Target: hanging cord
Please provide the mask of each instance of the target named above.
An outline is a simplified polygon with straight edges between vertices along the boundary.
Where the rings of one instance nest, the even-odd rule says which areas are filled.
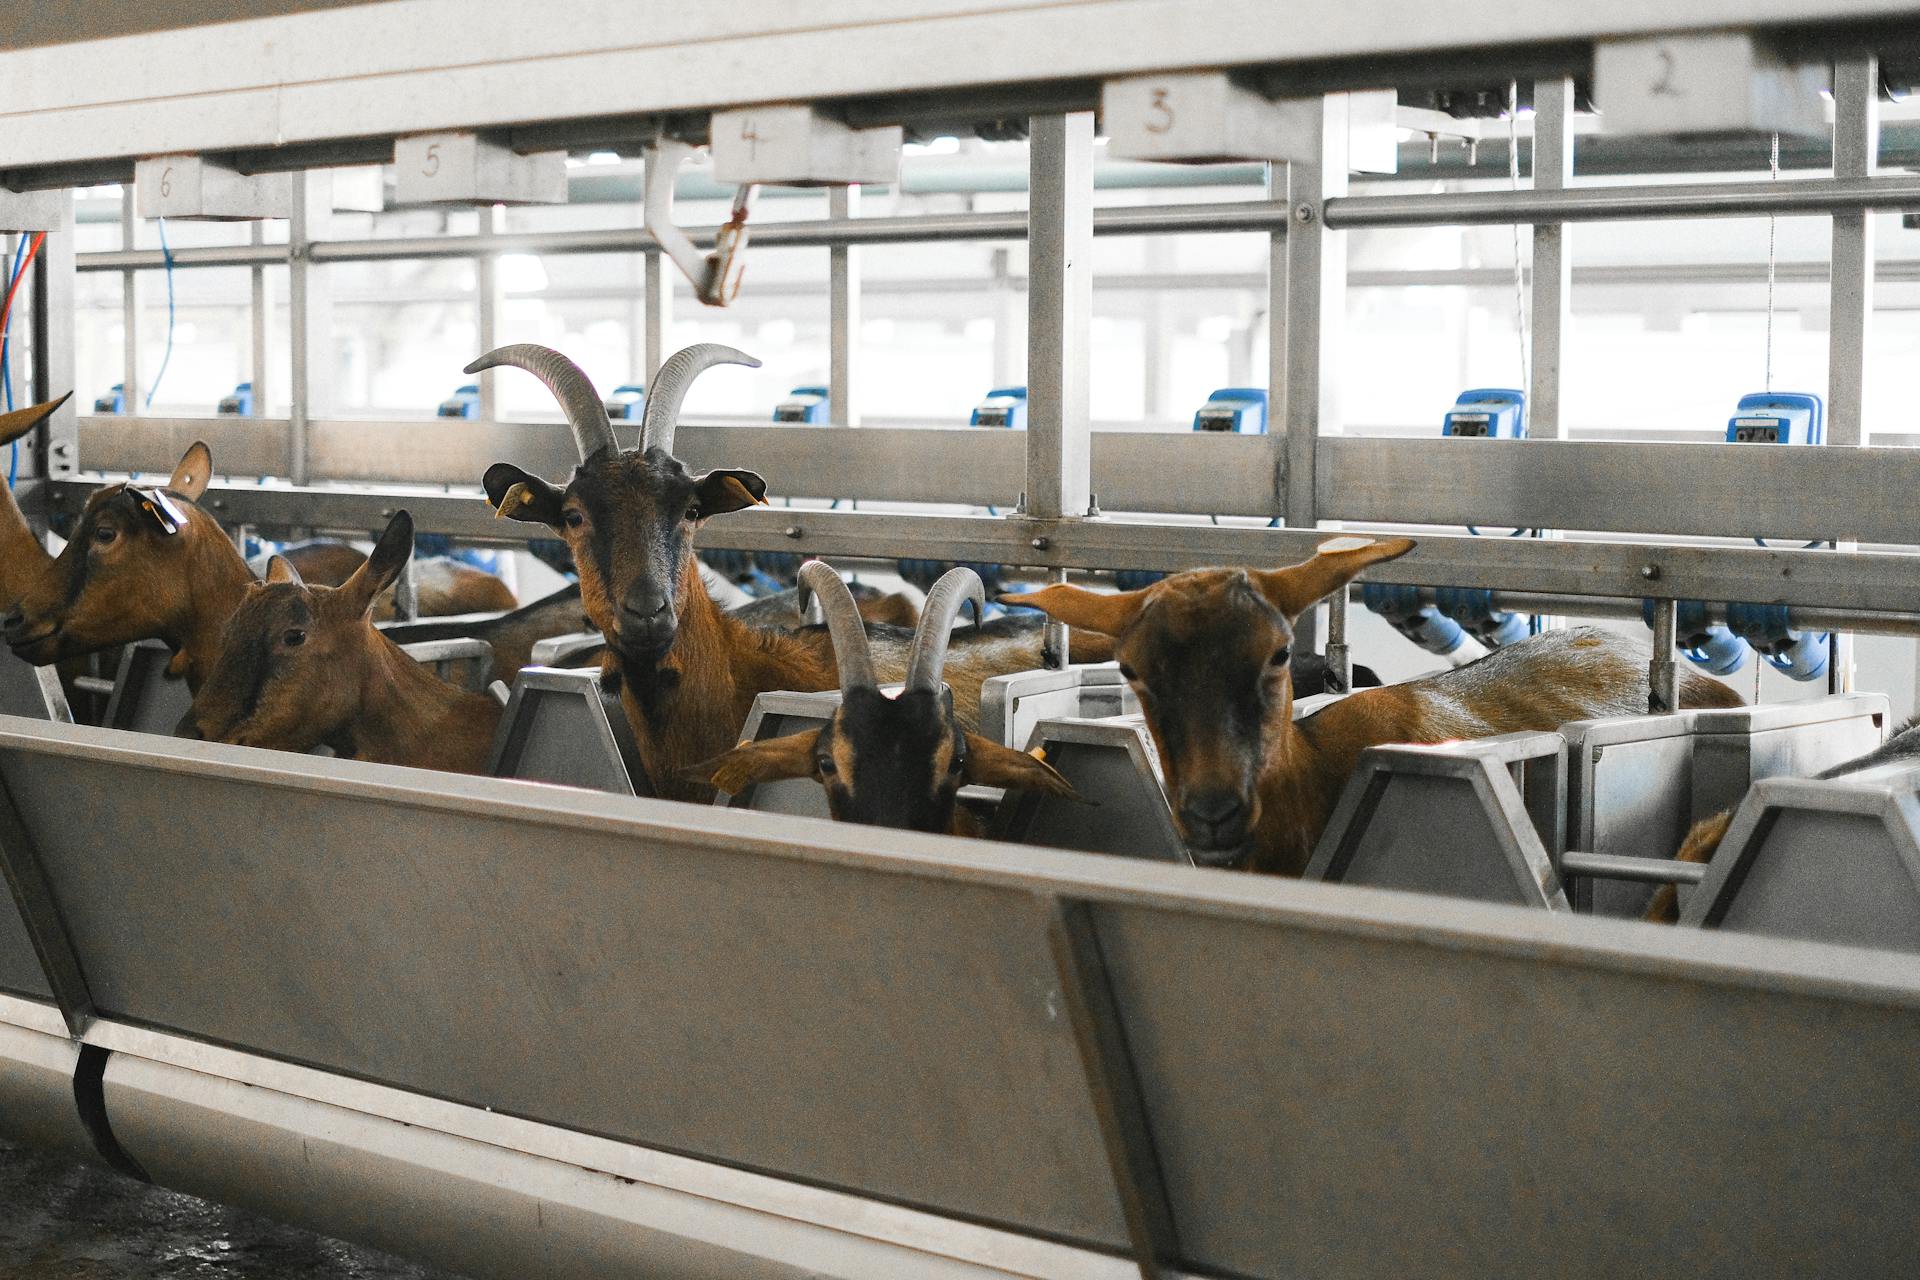
[[[17,291],[26,271],[44,243],[46,233],[40,232],[30,238],[23,236],[19,241],[4,298],[0,303],[0,390],[4,390],[5,406],[10,411],[13,406],[13,394],[10,372],[10,328],[13,305]],[[17,479],[18,442],[14,441],[10,447],[7,483],[10,490]]]
[[[1776,264],[1776,237],[1777,217],[1770,214],[1767,256],[1765,335],[1764,391],[1771,392],[1774,339]],[[1769,172],[1771,180],[1777,182],[1779,177],[1780,136],[1777,132],[1771,135]]]
[[[174,339],[175,315],[174,260],[166,237],[165,218],[157,220],[158,235],[163,256],[167,294],[167,323],[166,340],[161,362],[145,398],[144,406],[150,409],[169,362]]]
[[[1521,224],[1517,221],[1512,224],[1515,301],[1520,368],[1520,385],[1523,392],[1530,387],[1529,329],[1526,311],[1526,299],[1521,240]],[[1517,81],[1510,81],[1508,107],[1509,147],[1508,164],[1511,189],[1517,192],[1519,188],[1518,129],[1518,88]]]

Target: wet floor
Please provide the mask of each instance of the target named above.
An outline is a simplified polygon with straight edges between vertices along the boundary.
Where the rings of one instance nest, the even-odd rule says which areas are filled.
[[[457,1280],[449,1273],[430,1270],[385,1254],[325,1238],[247,1213],[157,1188],[29,1148],[0,1142],[0,1280],[260,1280],[292,1276],[317,1280]]]

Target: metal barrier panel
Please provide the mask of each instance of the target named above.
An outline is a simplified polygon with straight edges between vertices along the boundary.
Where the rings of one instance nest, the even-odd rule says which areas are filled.
[[[811,692],[777,691],[757,694],[741,733],[741,742],[755,742],[825,727],[839,706],[841,694],[837,689]],[[824,819],[831,817],[825,789],[813,778],[794,778],[755,783],[737,795],[715,794],[715,806]],[[897,692],[899,686],[884,686],[887,693]]]
[[[103,720],[107,727],[171,737],[179,721],[191,709],[192,695],[184,679],[167,677],[166,668],[173,655],[164,641],[144,640],[126,647]]]
[[[1653,926],[1532,913],[1538,927],[1523,932],[1509,909],[1395,895],[1301,884],[1300,909],[1287,926],[1130,904],[1096,907],[1095,924],[1138,1077],[1180,1258],[1220,1275],[1355,1278],[1397,1275],[1582,1279],[1654,1273],[1747,1280],[1756,1275],[1910,1276],[1920,1264],[1920,1238],[1909,1227],[1920,1184],[1920,1114],[1910,1105],[1920,1069],[1920,1008],[1864,993],[1837,1001],[1821,984],[1756,980],[1723,952],[1704,965],[1679,964]],[[1364,903],[1415,925],[1398,933],[1337,917],[1342,904]],[[1777,962],[1823,969],[1832,951],[1772,943]],[[1504,945],[1453,932],[1463,920],[1500,921]],[[1874,954],[1884,973],[1913,974],[1909,961]]]
[[[389,768],[174,741],[164,754],[97,730],[58,725],[27,735],[0,725],[0,773],[19,803],[99,1012],[497,1111],[1111,1249],[1126,1242],[1072,1030],[1057,1000],[1045,900],[1024,887],[946,880],[794,851],[832,843],[843,827]]]
[[[67,1155],[91,1161],[99,1156],[79,1115],[75,1097],[74,1079],[80,1047],[68,1038],[59,1014],[53,1009],[0,995],[0,1137],[55,1149]]]
[[[489,776],[550,783],[625,795],[652,794],[623,711],[601,692],[598,671],[522,668],[501,718],[486,771]]]
[[[1090,803],[1033,791],[1011,793],[1002,800],[991,828],[994,838],[1057,848],[1160,861],[1192,862],[1162,789],[1155,747],[1140,715],[1099,719],[1043,720],[1034,726],[1024,746],[1044,749],[1046,760]]]
[[[5,881],[0,878],[0,990],[50,1001],[53,993],[11,893],[6,891]]]
[[[1139,714],[1138,699],[1119,674],[1117,663],[1073,665],[1060,670],[1042,668],[992,677],[982,683],[980,699],[980,731],[983,736],[1017,749],[1030,742],[1034,727],[1042,720],[1064,718],[1099,718]]]
[[[0,654],[0,714],[72,722],[73,718],[56,669],[52,667],[35,667],[8,653]]]

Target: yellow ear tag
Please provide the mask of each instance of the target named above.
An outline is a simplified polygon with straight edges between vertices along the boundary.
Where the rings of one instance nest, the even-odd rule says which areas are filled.
[[[1044,763],[1047,758],[1047,752],[1043,746],[1037,746],[1027,751],[1029,755],[1036,760]]]
[[[749,505],[768,505],[764,497],[757,497],[736,477],[730,475],[723,477],[723,486]]]
[[[525,482],[517,482],[503,495],[496,509],[496,518],[507,518],[522,507],[531,503],[531,496]]]

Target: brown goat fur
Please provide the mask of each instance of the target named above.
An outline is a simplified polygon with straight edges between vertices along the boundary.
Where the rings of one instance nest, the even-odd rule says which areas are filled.
[[[1123,673],[1138,695],[1157,745],[1176,819],[1198,862],[1292,875],[1302,873],[1362,749],[1387,742],[1430,743],[1552,728],[1571,720],[1646,710],[1648,646],[1592,627],[1555,631],[1497,651],[1475,664],[1406,683],[1357,692],[1300,722],[1293,721],[1290,663],[1294,618],[1371,566],[1411,551],[1412,540],[1341,537],[1323,543],[1317,555],[1300,564],[1270,571],[1207,569],[1181,573],[1133,593],[1101,594],[1062,584],[1008,600],[1037,607],[1063,622],[1112,636]],[[1682,677],[1683,706],[1738,705],[1737,693],[1690,671]]]
[[[375,598],[390,587],[412,551],[412,521],[405,511],[396,513],[367,563],[338,588],[308,587],[283,559],[271,560],[267,581],[251,585],[225,627],[221,657],[195,697],[189,719],[195,732],[211,740],[272,749],[304,752],[324,743],[342,757],[450,771],[481,772],[502,711],[495,699],[441,681],[375,628],[371,616]]]
[[[0,508],[0,609],[11,608],[53,564],[54,559],[33,532],[8,486]],[[70,397],[69,393],[55,400],[22,408],[0,416],[0,446],[13,445],[46,420]]]
[[[712,601],[700,579],[692,539],[705,520],[763,502],[766,484],[753,472],[722,469],[694,476],[679,460],[658,449],[622,453],[597,452],[579,464],[563,488],[508,464],[495,464],[484,476],[488,498],[501,516],[546,524],[568,544],[579,579],[584,610],[609,643],[603,666],[610,683],[616,683],[649,777],[660,796],[686,800],[709,800],[713,788],[684,777],[688,767],[730,748],[758,693],[779,690],[813,691],[837,687],[837,671],[830,638],[818,627],[792,633],[758,630],[725,613]],[[962,726],[977,728],[979,685],[987,676],[1041,666],[1041,633],[1003,629],[961,633],[952,650],[947,673]],[[883,682],[900,678],[912,640],[912,632],[875,626],[872,651]],[[1098,636],[1072,653],[1077,660],[1102,661],[1111,646]]]
[[[171,506],[186,522],[168,533],[147,489],[124,483],[105,486],[90,496],[63,551],[32,584],[5,619],[5,638],[17,656],[40,665],[153,637],[166,641],[176,654],[172,670],[197,690],[218,656],[221,630],[253,578],[245,563],[216,521],[196,505],[211,476],[211,456],[204,443],[190,447],[164,488]]]
[[[414,572],[418,616],[423,618],[515,610],[519,604],[510,588],[498,576],[446,556],[415,559]],[[349,544],[333,541],[313,541],[286,548],[280,554],[309,586],[340,586],[366,562],[366,556]],[[387,621],[397,616],[392,587],[377,600],[373,615],[376,621]]]

